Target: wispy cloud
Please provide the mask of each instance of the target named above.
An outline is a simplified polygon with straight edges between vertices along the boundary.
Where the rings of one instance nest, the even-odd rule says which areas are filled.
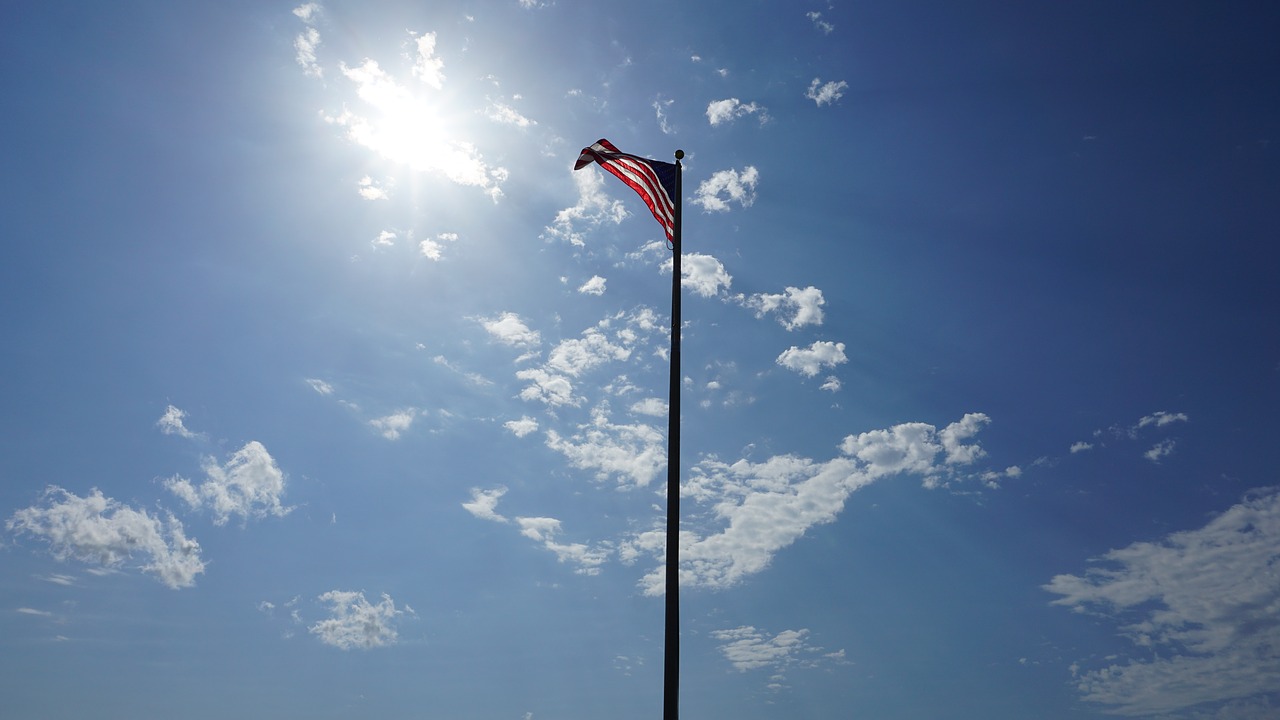
[[[941,429],[927,423],[907,423],[846,437],[840,446],[841,456],[822,462],[792,455],[778,455],[757,464],[744,459],[728,463],[710,457],[695,465],[681,494],[709,510],[710,523],[721,527],[703,534],[694,523],[680,534],[681,584],[723,590],[768,567],[775,553],[803,536],[810,527],[835,520],[851,493],[877,480],[899,474],[914,475],[938,485],[938,478],[957,476],[965,465],[984,454],[977,445],[964,443],[989,421],[985,414],[972,413]],[[635,534],[619,545],[619,558],[631,563],[644,556],[662,557],[665,532],[660,528]],[[639,581],[645,594],[660,595],[665,590],[663,570],[657,567]]]
[[[828,21],[822,19],[822,14],[817,11],[808,11],[805,16],[813,23],[815,28],[825,34],[830,34],[835,30],[835,26]]]
[[[541,342],[540,333],[530,330],[521,318],[515,312],[504,312],[494,318],[480,318],[481,325],[491,337],[506,345],[521,348],[530,348],[537,347]]]
[[[1057,574],[1043,589],[1059,597],[1051,602],[1082,613],[1086,611],[1114,619],[1119,635],[1133,643],[1135,656],[1078,675],[1078,687],[1085,700],[1106,705],[1110,712],[1123,715],[1161,715],[1208,703],[1222,704],[1266,696],[1280,686],[1280,625],[1277,620],[1280,579],[1273,570],[1280,545],[1280,493],[1271,489],[1245,499],[1198,529],[1173,533],[1153,542],[1140,542],[1104,553],[1083,575]]]
[[[809,629],[785,630],[772,636],[752,626],[742,626],[735,628],[712,631],[710,636],[721,643],[719,650],[735,669],[743,673],[762,670],[770,672],[767,687],[775,691],[785,688],[785,672],[794,667],[816,667],[825,662],[840,661],[844,656],[844,650],[829,652],[819,646],[812,645],[809,640],[810,633]]]
[[[606,290],[606,279],[598,275],[594,275],[577,289],[579,293],[600,296],[604,294]]]

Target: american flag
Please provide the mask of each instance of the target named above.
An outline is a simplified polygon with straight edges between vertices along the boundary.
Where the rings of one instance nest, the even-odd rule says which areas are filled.
[[[583,149],[574,167],[575,171],[595,162],[627,184],[639,194],[664,229],[668,240],[674,242],[676,179],[679,167],[675,164],[657,161],[623,153],[606,139],[601,139],[589,147]]]

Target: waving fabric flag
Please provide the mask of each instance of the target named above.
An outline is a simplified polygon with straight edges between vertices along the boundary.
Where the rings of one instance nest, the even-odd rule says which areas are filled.
[[[602,139],[591,146],[583,149],[573,169],[577,170],[597,161],[601,166],[635,190],[641,197],[664,229],[668,240],[674,242],[676,179],[678,168],[676,164],[652,160],[621,152],[606,139]]]

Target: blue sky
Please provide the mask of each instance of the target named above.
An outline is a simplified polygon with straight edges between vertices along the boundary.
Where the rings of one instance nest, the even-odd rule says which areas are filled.
[[[1114,3],[641,3],[448,0],[430,3],[49,3],[0,9],[0,86],[4,91],[0,373],[7,379],[0,453],[0,692],[12,717],[643,719],[661,712],[662,548],[670,272],[660,229],[633,192],[597,168],[571,171],[580,149],[600,138],[661,161],[684,149],[682,712],[686,718],[1274,718],[1280,710],[1280,502],[1273,465],[1280,383],[1278,11],[1268,4]]]

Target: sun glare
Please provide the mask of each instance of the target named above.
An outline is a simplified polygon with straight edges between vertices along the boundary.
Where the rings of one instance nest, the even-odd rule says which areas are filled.
[[[345,128],[349,138],[393,162],[404,165],[416,172],[438,174],[455,183],[482,188],[494,199],[501,196],[500,184],[507,174],[504,168],[490,168],[472,143],[457,138],[441,113],[438,89],[442,79],[438,66],[425,65],[434,72],[422,72],[423,61],[414,67],[414,75],[433,97],[418,93],[389,74],[374,60],[367,59],[357,67],[341,66],[342,74],[355,84],[358,97],[367,109],[366,115],[348,108],[330,121]],[[424,53],[420,37],[419,50]]]

